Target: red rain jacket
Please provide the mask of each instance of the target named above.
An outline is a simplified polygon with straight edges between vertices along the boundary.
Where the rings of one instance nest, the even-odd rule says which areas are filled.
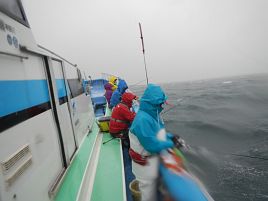
[[[114,108],[112,112],[112,113],[109,126],[109,130],[111,134],[117,134],[124,130],[128,129],[134,118],[136,114],[135,112],[131,112],[130,109],[131,108],[133,99],[135,99],[136,96],[135,95],[131,93],[126,92],[122,95],[122,99],[120,103],[116,106]]]

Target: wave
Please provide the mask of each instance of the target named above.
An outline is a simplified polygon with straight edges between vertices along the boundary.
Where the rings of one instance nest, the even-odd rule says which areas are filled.
[[[188,128],[192,128],[199,131],[199,132],[206,133],[215,133],[219,134],[221,133],[228,134],[232,133],[232,131],[219,125],[211,123],[209,123],[202,121],[198,121],[195,120],[191,121],[179,121],[175,122],[180,124]]]
[[[230,81],[226,81],[222,82],[222,84],[232,84],[234,82]]]
[[[268,176],[267,161],[246,157],[235,156],[235,154],[268,158],[268,95],[267,91],[268,87],[268,74],[264,77],[256,77],[228,78],[188,83],[178,83],[171,86],[165,85],[167,95],[174,103],[179,97],[183,99],[176,107],[165,114],[164,118],[168,132],[180,135],[192,149],[186,155],[187,160],[190,160],[193,169],[197,175],[210,189],[215,200],[244,201],[261,201],[268,200],[268,195],[267,180]]]
[[[207,108],[200,105],[192,104],[185,104],[187,105],[182,105],[181,108],[182,109],[190,111],[192,110],[197,111],[202,111],[207,110]]]

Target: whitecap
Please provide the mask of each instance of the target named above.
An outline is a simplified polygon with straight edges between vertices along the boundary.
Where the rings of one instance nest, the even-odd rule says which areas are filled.
[[[233,82],[231,81],[226,81],[222,82],[222,84],[231,84]]]

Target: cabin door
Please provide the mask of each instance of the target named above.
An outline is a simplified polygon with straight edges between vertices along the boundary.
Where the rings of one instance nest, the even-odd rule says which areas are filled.
[[[68,98],[70,91],[69,93],[68,85],[66,85],[66,81],[64,75],[64,71],[63,66],[61,61],[54,59],[52,59],[52,67],[56,84],[58,99],[58,112],[60,127],[64,145],[65,155],[67,163],[69,163],[75,152],[76,148],[76,144],[73,126],[73,122],[72,121],[68,104]]]

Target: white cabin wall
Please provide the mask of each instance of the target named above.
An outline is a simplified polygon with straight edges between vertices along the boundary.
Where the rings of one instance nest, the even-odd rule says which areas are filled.
[[[25,145],[29,144],[30,150],[30,154],[16,162],[14,166],[9,170],[5,172],[3,171],[0,177],[1,194],[3,201],[14,200],[13,197],[16,196],[16,200],[49,200],[48,195],[48,191],[51,185],[55,180],[63,168],[63,164],[60,150],[58,134],[51,108],[47,111],[37,115],[1,132],[0,137],[0,161],[5,161]],[[0,62],[5,65],[1,69],[0,80],[12,81],[42,80],[46,80],[46,76],[44,68],[43,58],[31,55],[28,55],[29,59],[21,61],[16,58],[5,56],[0,56]],[[32,155],[32,163],[14,182],[11,186],[7,187],[5,180],[15,173],[17,168],[25,161],[28,156]],[[23,93],[30,96],[32,86],[28,86],[24,89]],[[1,107],[6,107],[5,103],[2,102]],[[29,97],[28,101],[30,105],[32,100]],[[16,87],[12,93],[16,93]],[[20,101],[20,97],[15,101]]]
[[[49,92],[49,83],[47,79],[45,56],[37,54],[41,52],[36,43],[30,28],[12,19],[4,13],[0,12],[0,19],[4,24],[15,28],[13,32],[6,30],[0,30],[0,52],[10,53],[16,55],[4,55],[0,53],[0,82],[8,81],[21,83],[25,82],[30,84],[25,84],[22,88],[16,87],[5,93],[6,96],[15,97],[12,102],[8,102],[0,98],[0,108],[9,108],[14,102],[21,103],[23,99],[30,108],[18,108],[10,113],[3,109],[3,117],[13,114],[16,119],[16,114],[24,110],[27,112],[31,107],[35,107],[33,96],[42,96],[47,97],[47,104],[50,108],[40,113],[25,119],[0,132],[0,165],[7,160],[25,145],[29,145],[29,152],[14,163],[10,169],[5,171],[0,168],[0,200],[7,201],[50,201],[48,193],[54,183],[64,167],[63,154],[67,156],[67,161],[75,152],[75,139],[77,139],[78,148],[94,121],[94,113],[92,108],[91,99],[83,93],[70,99],[70,108],[67,102],[61,105],[56,100],[56,112],[51,109],[51,98],[58,98]],[[31,158],[31,164],[14,181],[10,186],[7,186],[6,179],[15,173],[18,168]],[[49,70],[53,69],[52,80],[63,79],[63,74],[60,70],[62,60],[58,63],[52,61],[52,65]],[[67,79],[78,79],[77,69],[64,61],[66,75]],[[18,41],[18,47],[8,44],[7,36],[15,37]],[[62,134],[63,144],[66,153],[61,152],[60,133]],[[26,47],[33,52],[21,51],[20,45]],[[55,116],[59,116],[60,131],[58,129]],[[41,81],[40,89],[32,84]],[[55,57],[60,60],[57,56],[47,53],[51,58]],[[23,96],[15,96],[20,91]],[[53,91],[58,92],[54,85]],[[44,94],[33,94],[39,92]],[[34,86],[37,90],[33,91]],[[67,94],[69,89],[67,85]],[[25,58],[18,58],[21,56]],[[36,111],[29,111],[33,113]]]
[[[14,33],[7,30],[3,31],[0,31],[0,35],[1,41],[0,51],[6,51],[12,53],[23,55],[19,48],[14,47],[14,45],[9,45],[7,41],[7,34],[8,34],[13,37],[14,36],[17,38],[18,42],[19,45],[26,46],[34,50],[36,50],[38,49],[33,35],[31,29],[30,29],[22,24],[19,23],[13,19],[9,17],[5,14],[1,12],[0,13],[0,19],[6,24],[14,28]]]
[[[40,68],[39,65],[44,66],[43,58],[41,57],[34,56],[30,56],[29,59],[24,59],[22,60],[18,58],[10,56],[0,54],[0,68],[1,66],[0,80],[37,80],[46,79],[44,67]]]
[[[6,159],[14,153],[24,145],[29,144],[32,157],[32,163],[18,179],[8,189],[4,181],[5,177],[1,173],[1,193],[5,201],[14,200],[12,196],[16,195],[16,200],[24,201],[27,200],[31,201],[32,200],[49,201],[48,192],[51,185],[56,179],[62,168],[62,160],[59,148],[59,143],[57,137],[57,133],[51,110],[48,111],[15,126],[7,130],[1,134],[0,143],[1,150],[0,153],[0,162]]]

